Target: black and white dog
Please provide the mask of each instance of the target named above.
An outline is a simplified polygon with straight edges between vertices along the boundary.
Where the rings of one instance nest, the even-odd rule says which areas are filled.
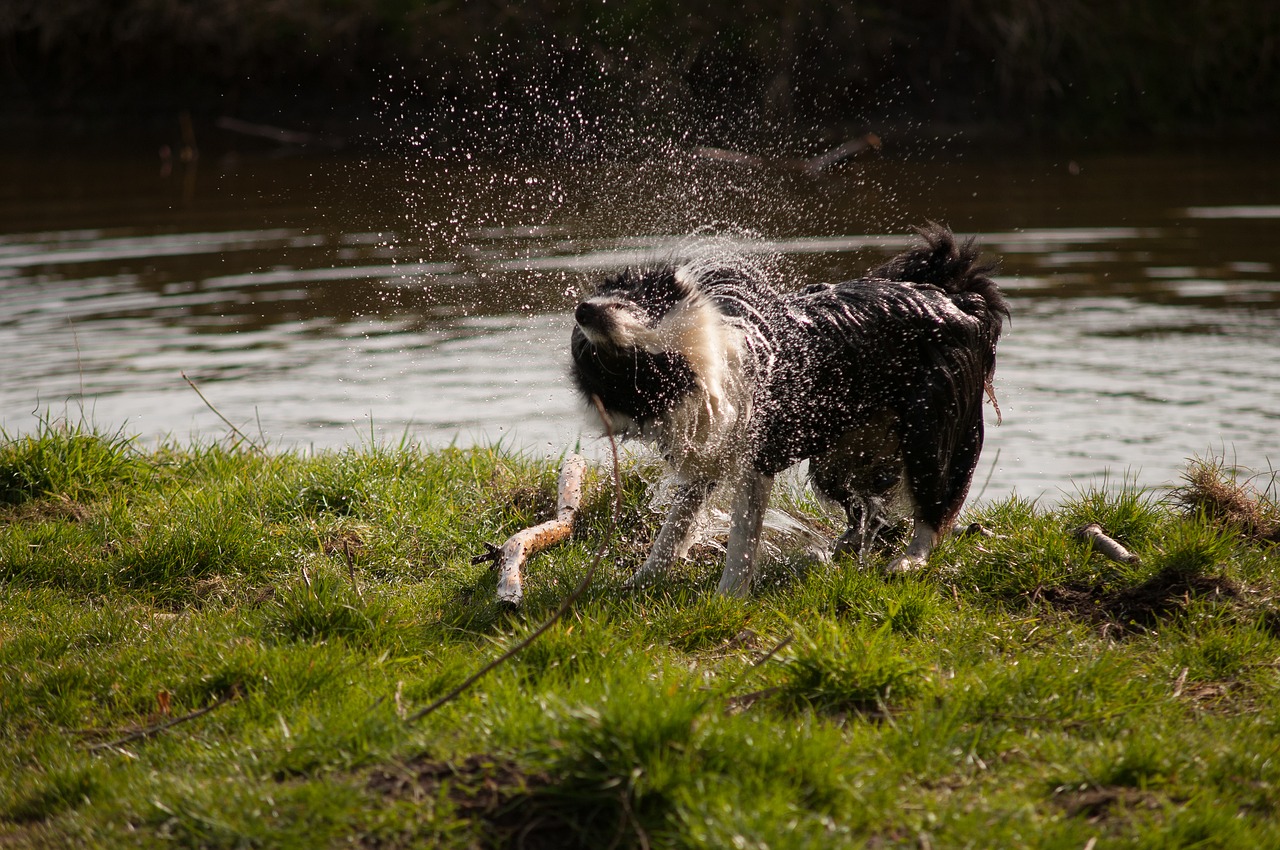
[[[700,508],[717,483],[732,488],[730,534],[719,592],[745,596],[756,572],[757,548],[775,475],[806,458],[814,489],[844,507],[849,527],[836,545],[836,553],[861,555],[878,507],[896,493],[909,498],[915,530],[904,554],[888,567],[897,573],[919,567],[962,508],[983,443],[983,393],[991,394],[996,345],[1009,308],[972,241],[959,245],[947,227],[932,225],[920,231],[921,242],[858,280],[782,293],[748,261],[702,260],[625,272],[605,280],[593,295],[577,305],[571,342],[573,379],[585,397],[599,396],[616,432],[654,442],[676,474],[676,493],[650,554],[631,582],[640,585],[664,573],[685,551]]]

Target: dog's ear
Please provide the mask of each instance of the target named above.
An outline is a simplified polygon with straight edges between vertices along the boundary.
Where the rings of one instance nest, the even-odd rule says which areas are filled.
[[[632,302],[652,320],[659,320],[676,305],[691,295],[694,288],[690,281],[682,271],[669,266],[660,266],[620,275],[611,281],[615,287],[600,293],[614,295]]]
[[[689,296],[692,291],[692,287],[684,270],[667,267],[662,267],[651,271],[646,277],[644,291],[645,299],[656,304],[671,305]]]
[[[616,274],[605,277],[595,287],[593,295],[601,295],[612,293],[626,292],[634,287],[634,271],[628,268]]]

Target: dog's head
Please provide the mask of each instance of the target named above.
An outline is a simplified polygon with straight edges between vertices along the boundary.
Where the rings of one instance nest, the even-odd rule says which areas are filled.
[[[576,330],[593,346],[606,349],[641,349],[654,353],[664,349],[669,341],[669,328],[663,328],[665,320],[693,300],[695,288],[683,271],[667,267],[639,271],[627,271],[602,281],[594,294],[577,305],[575,312]]]
[[[575,324],[571,340],[574,379],[584,396],[598,395],[610,413],[623,415],[643,426],[671,410],[698,387],[697,353],[690,344],[690,330],[707,308],[694,283],[682,270],[667,266],[641,270],[629,270],[604,280],[592,295],[578,304],[574,312]]]

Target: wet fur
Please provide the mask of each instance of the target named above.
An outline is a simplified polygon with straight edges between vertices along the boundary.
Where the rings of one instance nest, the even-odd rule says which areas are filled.
[[[774,475],[807,458],[814,489],[844,507],[849,527],[836,545],[836,554],[863,554],[882,504],[897,491],[908,496],[915,523],[911,542],[889,569],[900,572],[922,564],[942,532],[953,524],[966,497],[983,442],[982,398],[992,385],[996,345],[1009,308],[971,240],[961,245],[947,228],[933,225],[920,230],[921,242],[858,280],[783,293],[746,262],[709,263],[704,260],[623,272],[602,282],[594,294],[577,305],[571,343],[573,380],[584,397],[599,396],[617,432],[654,442],[674,471],[678,482],[672,503],[649,556],[632,581],[643,584],[664,573],[685,551],[693,524],[706,498],[719,483],[732,489],[732,511],[726,565],[718,588],[722,593],[746,595],[754,578],[760,533]]]

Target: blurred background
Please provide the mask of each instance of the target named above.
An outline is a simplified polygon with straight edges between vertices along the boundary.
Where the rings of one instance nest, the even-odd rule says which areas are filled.
[[[1015,312],[997,366],[1004,424],[991,428],[974,493],[1052,498],[1082,486],[1173,483],[1189,456],[1216,455],[1264,471],[1280,454],[1280,169],[1280,4],[1235,0],[1188,2],[1069,0],[850,2],[426,2],[422,0],[0,0],[0,428],[11,437],[64,417],[153,439],[221,440],[228,428],[185,382],[184,374],[237,426],[277,448],[335,448],[404,440],[429,445],[492,443],[552,456],[579,442],[592,451],[596,433],[566,384],[568,309],[595,277],[621,266],[692,251],[689,234],[717,235],[761,256],[788,282],[853,278],[907,242],[911,225],[940,219],[997,254]]]
[[[303,126],[344,136],[381,101],[429,117],[427,141],[511,150],[634,153],[632,135],[667,131],[689,142],[756,149],[806,150],[872,126],[1005,130],[1017,137],[1087,138],[1274,131],[1280,118],[1280,9],[1254,0],[1200,0],[1193,2],[1074,0],[906,0],[855,2],[788,0],[689,3],[637,0],[514,3],[405,0],[7,0],[0,4],[0,71],[7,119],[31,121],[32,131],[66,135],[96,119],[128,127],[186,110],[199,125],[222,116]],[[499,124],[509,133],[476,138],[468,131]],[[546,114],[579,116],[577,128]]]

